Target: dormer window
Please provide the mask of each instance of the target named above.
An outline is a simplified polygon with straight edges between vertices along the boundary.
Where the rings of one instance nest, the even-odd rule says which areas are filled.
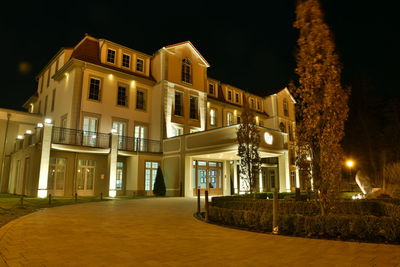
[[[214,95],[214,84],[211,84],[210,82],[209,87],[209,93],[210,95]]]
[[[140,72],[144,72],[144,60],[138,58],[136,61],[136,71]]]
[[[130,68],[130,56],[126,54],[123,54],[122,59],[122,66],[128,68]]]
[[[107,52],[107,62],[110,63],[114,64],[115,62],[115,57],[116,51],[111,49],[108,49]]]
[[[232,91],[230,90],[228,90],[228,101],[232,101]]]
[[[239,93],[236,92],[235,95],[235,99],[236,103],[239,103],[240,101],[240,97]]]
[[[254,99],[252,99],[250,100],[251,106],[251,108],[254,109],[255,107],[254,103]]]
[[[182,60],[182,81],[186,83],[192,83],[191,75],[192,69],[192,65],[191,61],[187,58],[186,58]]]

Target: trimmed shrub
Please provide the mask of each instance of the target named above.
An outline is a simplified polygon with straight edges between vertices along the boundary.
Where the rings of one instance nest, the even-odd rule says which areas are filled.
[[[396,243],[400,242],[400,206],[393,201],[368,200],[344,201],[336,203],[336,208],[328,215],[322,217],[319,213],[319,207],[317,202],[298,202],[281,200],[279,203],[279,209],[278,222],[280,234],[308,237],[321,237],[345,240],[354,240],[380,242],[392,242]],[[219,198],[212,198],[212,204],[210,207],[210,220],[219,223],[261,232],[271,232],[272,228],[272,200],[256,200],[243,198],[239,199],[235,197],[229,198],[223,197]]]
[[[165,196],[166,194],[166,188],[162,171],[160,165],[157,170],[156,178],[155,179],[153,191],[154,195],[159,196]]]

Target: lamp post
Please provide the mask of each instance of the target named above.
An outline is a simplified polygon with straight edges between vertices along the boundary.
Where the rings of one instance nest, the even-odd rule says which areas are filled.
[[[346,163],[345,163],[349,170],[349,183],[352,177],[352,168],[354,167],[355,163],[352,159],[350,159],[346,160]]]

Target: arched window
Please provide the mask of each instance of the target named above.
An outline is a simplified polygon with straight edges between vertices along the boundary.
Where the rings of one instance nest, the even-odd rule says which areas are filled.
[[[182,81],[188,83],[192,83],[191,70],[192,72],[192,65],[191,61],[187,58],[186,58],[182,60]]]

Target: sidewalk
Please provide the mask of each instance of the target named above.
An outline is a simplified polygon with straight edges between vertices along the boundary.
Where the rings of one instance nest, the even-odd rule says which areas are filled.
[[[356,266],[400,266],[400,246],[377,244],[308,239],[256,233],[227,228],[201,222],[192,217],[196,207],[195,199],[174,198],[152,199],[142,199],[91,203],[51,208],[24,216],[0,228],[0,266],[179,266]]]

